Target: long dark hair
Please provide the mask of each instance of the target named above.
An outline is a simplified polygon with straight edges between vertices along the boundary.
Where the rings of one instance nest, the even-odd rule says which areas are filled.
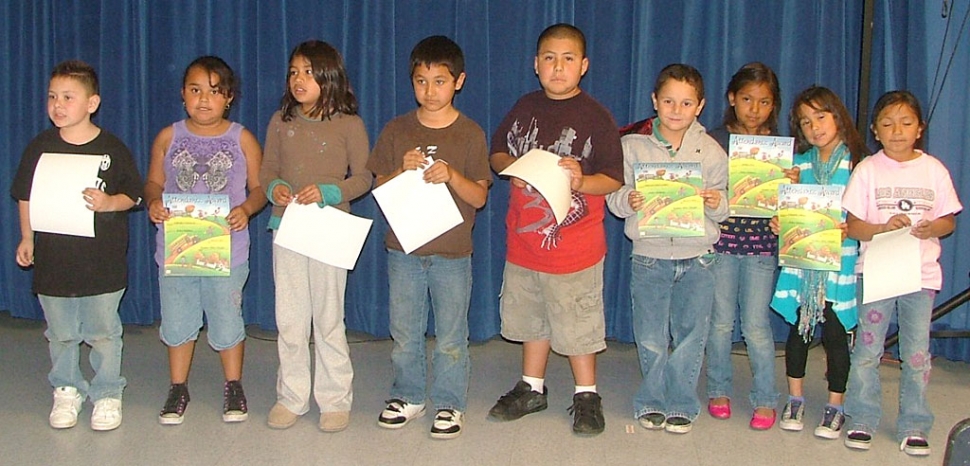
[[[846,144],[850,152],[852,168],[864,157],[869,155],[869,151],[862,137],[856,129],[847,109],[839,97],[829,89],[821,86],[812,86],[802,91],[793,101],[790,113],[790,124],[793,135],[796,139],[797,152],[801,153],[807,151],[811,146],[801,129],[800,118],[798,110],[802,104],[815,110],[830,113],[834,116],[838,130],[838,135],[842,142]]]
[[[725,99],[729,101],[729,96],[733,94],[737,99],[737,93],[750,84],[763,84],[767,86],[772,94],[773,104],[772,110],[765,122],[770,134],[777,134],[778,119],[782,102],[780,88],[777,77],[771,68],[761,62],[754,62],[743,65],[732,77],[725,93]],[[725,110],[722,122],[723,126],[730,131],[740,125],[734,107],[728,105]]]
[[[334,47],[325,42],[317,40],[310,40],[297,45],[290,54],[288,63],[292,63],[293,59],[298,56],[306,58],[311,64],[314,79],[321,89],[320,97],[307,116],[313,118],[321,117],[329,119],[335,113],[342,113],[348,115],[357,115],[358,103],[351,87],[341,55]],[[285,89],[281,104],[282,120],[289,121],[294,111],[300,104],[291,93],[289,86],[289,72],[287,72]]]

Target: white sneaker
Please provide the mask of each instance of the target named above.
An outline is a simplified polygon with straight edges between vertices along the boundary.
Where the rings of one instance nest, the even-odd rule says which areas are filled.
[[[452,439],[458,437],[461,433],[463,422],[463,415],[460,411],[452,409],[443,409],[437,411],[431,430],[431,437],[435,439]]]
[[[94,407],[91,419],[91,429],[98,431],[107,431],[115,429],[120,426],[122,419],[122,400],[115,398],[110,398],[106,397],[96,401]]]
[[[81,408],[83,400],[75,387],[65,386],[55,388],[53,395],[53,406],[49,416],[49,422],[51,427],[57,429],[63,429],[72,427],[76,425],[78,414]]]
[[[407,403],[399,399],[392,399],[387,402],[386,407],[379,417],[378,422],[379,426],[390,429],[398,429],[404,427],[410,420],[424,416],[425,412],[425,404],[415,404]]]

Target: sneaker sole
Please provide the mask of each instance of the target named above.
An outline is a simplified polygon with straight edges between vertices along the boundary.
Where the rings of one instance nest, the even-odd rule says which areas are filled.
[[[91,424],[91,429],[95,431],[109,431],[117,429],[122,424],[120,419],[115,423],[107,424],[103,425],[97,424]]]
[[[855,441],[847,438],[844,443],[846,447],[850,448],[850,449],[866,451],[870,449],[871,445],[871,442],[867,442]]]
[[[377,423],[380,427],[388,429],[394,430],[402,428],[412,420],[423,417],[426,413],[426,409],[422,409],[421,411],[414,415],[409,418],[404,418],[403,421],[396,422],[395,423],[396,419],[392,420],[386,420],[385,421],[383,417],[379,417]]]
[[[841,431],[836,431],[826,428],[822,428],[820,427],[815,429],[814,436],[820,438],[824,439],[833,440],[840,438]]]
[[[184,419],[184,414],[181,416],[173,416],[159,415],[158,420],[161,425],[181,425]]]
[[[490,420],[504,422],[517,420],[527,415],[543,411],[547,409],[549,405],[545,404],[532,410],[522,413],[517,416],[511,416],[506,414],[494,413],[490,411],[488,417]]]
[[[605,427],[598,429],[584,429],[578,430],[574,428],[572,431],[575,435],[583,437],[590,437],[598,435],[605,431]]]
[[[453,439],[459,437],[461,434],[461,430],[455,432],[437,432],[431,431],[430,436],[432,439],[445,440]]]
[[[50,423],[50,427],[56,429],[66,429],[74,427],[76,425],[77,421],[75,420],[74,422],[66,423],[56,423],[52,422]]]
[[[781,421],[779,424],[780,429],[788,431],[802,431],[804,428],[804,423],[796,423]]]
[[[913,448],[907,447],[902,451],[910,456],[929,456],[931,452],[929,448]]]
[[[666,424],[664,428],[667,432],[678,434],[684,434],[689,433],[692,429],[692,425],[683,426],[679,426],[668,424]]]
[[[242,422],[248,420],[248,413],[224,413],[222,417],[223,422],[228,423]]]

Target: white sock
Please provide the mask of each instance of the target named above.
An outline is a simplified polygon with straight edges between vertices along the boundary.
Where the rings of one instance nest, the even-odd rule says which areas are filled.
[[[533,391],[540,393],[540,394],[544,392],[544,378],[539,378],[522,375],[522,380],[530,385]]]
[[[584,386],[576,385],[575,387],[575,391],[574,393],[576,394],[584,392],[588,392],[597,393],[597,389],[596,385]]]

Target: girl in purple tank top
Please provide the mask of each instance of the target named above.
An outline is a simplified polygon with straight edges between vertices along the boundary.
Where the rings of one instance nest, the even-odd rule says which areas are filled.
[[[239,84],[231,68],[219,57],[205,56],[194,60],[185,71],[181,93],[187,118],[161,130],[153,143],[145,195],[150,220],[158,227],[155,258],[158,266],[161,312],[160,338],[168,347],[171,388],[158,420],[162,425],[177,425],[182,423],[189,396],[187,381],[197,338],[205,315],[208,326],[208,342],[220,355],[225,378],[223,416],[225,422],[245,421],[249,412],[241,383],[245,333],[241,309],[242,288],[248,277],[249,219],[267,203],[264,190],[259,187],[259,169],[262,157],[260,145],[254,135],[240,125],[227,119]],[[229,277],[166,274],[168,262],[191,253],[191,244],[178,254],[166,254],[165,222],[173,217],[162,198],[163,194],[227,195],[230,207],[225,219],[230,238]]]

